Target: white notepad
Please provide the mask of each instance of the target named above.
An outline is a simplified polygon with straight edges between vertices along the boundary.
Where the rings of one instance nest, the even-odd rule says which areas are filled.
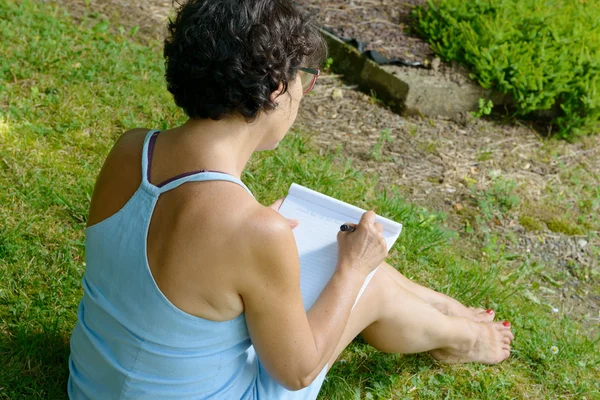
[[[347,222],[358,223],[365,211],[359,208],[294,183],[290,186],[289,193],[278,211],[285,217],[299,220],[300,224],[293,231],[300,257],[301,279],[301,289],[305,311],[312,306],[334,273],[337,262],[337,236],[341,225]],[[383,225],[383,234],[389,250],[399,236],[402,228],[401,224],[378,215],[375,220]],[[374,270],[367,278],[366,282],[372,278]]]

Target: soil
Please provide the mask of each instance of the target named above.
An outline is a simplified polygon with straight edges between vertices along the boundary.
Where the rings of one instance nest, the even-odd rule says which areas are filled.
[[[409,33],[412,22],[410,13],[414,6],[426,4],[426,0],[355,0],[351,1],[339,0],[297,0],[299,4],[311,14],[315,16],[319,25],[330,29],[336,36],[359,39],[365,46],[365,50],[376,50],[390,59],[396,58],[414,61],[419,61],[427,64],[435,57],[428,44],[422,40]]]
[[[529,231],[519,223],[519,212],[528,207],[534,210],[553,200],[556,193],[564,208],[588,217],[578,208],[579,200],[561,189],[568,184],[564,172],[582,168],[597,179],[592,184],[598,188],[600,177],[600,135],[574,143],[544,139],[534,130],[520,123],[508,124],[466,117],[462,124],[443,119],[404,118],[392,112],[373,98],[344,83],[340,76],[325,73],[319,80],[312,93],[304,98],[296,126],[312,135],[316,145],[324,149],[340,149],[344,157],[352,159],[355,168],[378,174],[380,187],[394,185],[409,202],[446,214],[446,225],[463,233],[466,225],[475,226],[476,233],[462,236],[465,242],[482,239],[491,232],[499,237],[506,253],[544,264],[541,274],[536,275],[540,288],[531,288],[530,297],[558,312],[579,319],[595,336],[600,326],[600,298],[597,291],[598,277],[590,277],[586,271],[598,271],[599,231],[589,231],[584,235],[556,233],[549,230]],[[170,1],[148,0],[142,3],[128,0],[55,0],[78,18],[93,12],[117,22],[127,29],[139,25],[138,40],[163,37],[165,30],[165,20],[172,11]],[[478,194],[492,189],[498,177],[516,183],[517,193],[522,202],[520,208],[499,214],[484,222],[477,222],[476,217],[481,211],[477,203]],[[394,24],[402,24],[409,7],[397,7],[402,11],[395,14],[389,1],[355,1],[345,4],[346,12],[355,12],[362,27],[389,26],[375,21],[387,12]],[[325,11],[323,15],[342,21],[337,25],[350,27],[351,19],[338,9],[346,2],[301,0],[302,4],[313,7],[318,3]],[[427,44],[409,45],[414,39],[400,34],[404,38],[395,43],[404,55],[409,52],[418,58],[428,56]],[[362,40],[383,36],[374,30],[373,36],[364,36]],[[411,0],[404,3],[410,5],[423,1]],[[455,245],[469,247],[459,240]],[[344,35],[351,35],[352,31],[345,31]],[[371,45],[381,44],[372,40]]]

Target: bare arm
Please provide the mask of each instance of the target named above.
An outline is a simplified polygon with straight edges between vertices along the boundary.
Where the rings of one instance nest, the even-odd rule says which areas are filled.
[[[308,386],[323,368],[335,350],[348,320],[352,306],[367,274],[381,262],[387,252],[377,248],[378,255],[367,260],[359,258],[356,244],[351,248],[355,251],[344,251],[345,256],[339,259],[336,271],[317,300],[308,313],[304,311],[300,289],[300,270],[298,253],[289,223],[271,210],[261,210],[261,214],[254,219],[258,223],[250,229],[252,233],[252,269],[248,271],[247,278],[240,292],[244,302],[246,319],[251,338],[261,361],[270,375],[288,389],[295,390]],[[364,229],[363,237],[377,236],[375,232]],[[357,262],[370,265],[357,266]],[[354,239],[361,240],[358,234]]]

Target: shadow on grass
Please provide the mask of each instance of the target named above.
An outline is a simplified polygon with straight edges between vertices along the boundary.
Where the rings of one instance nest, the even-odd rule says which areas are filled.
[[[362,398],[366,393],[371,394],[365,398],[389,398],[394,393],[402,398],[404,382],[421,372],[435,368],[435,361],[426,354],[403,355],[382,353],[367,344],[359,335],[341,356],[329,372],[320,394],[324,398],[330,400],[343,400],[357,398]],[[397,382],[398,377],[403,383]],[[392,388],[392,393],[388,391]]]
[[[67,399],[66,389],[68,376],[69,334],[56,330],[15,327],[15,329],[5,331],[0,334],[0,357],[4,364],[0,368],[0,399],[15,399],[19,398],[36,399]]]

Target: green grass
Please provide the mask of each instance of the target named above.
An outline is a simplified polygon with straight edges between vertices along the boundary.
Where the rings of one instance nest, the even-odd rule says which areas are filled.
[[[378,138],[371,151],[371,158],[376,161],[380,161],[385,160],[383,156],[382,151],[386,144],[393,142],[393,138],[391,138],[389,129],[381,131]],[[388,161],[393,161],[390,156],[385,159]]]
[[[0,341],[0,399],[65,399],[69,335],[76,319],[76,310],[82,292],[80,281],[84,268],[83,230],[94,180],[103,160],[119,133],[134,126],[165,128],[184,121],[164,87],[159,42],[147,47],[132,42],[127,33],[114,33],[107,22],[88,19],[76,26],[62,9],[37,3],[0,0],[0,35],[5,43],[0,71]],[[502,244],[491,238],[483,248],[472,249],[458,241],[458,234],[443,228],[441,216],[405,202],[392,187],[386,193],[376,190],[377,177],[356,171],[336,152],[321,157],[302,132],[291,132],[277,151],[256,154],[244,179],[260,201],[267,203],[283,195],[293,181],[367,208],[371,208],[404,224],[404,230],[389,259],[407,275],[466,302],[493,307],[500,317],[511,320],[517,337],[511,359],[493,368],[480,365],[445,366],[437,364],[426,355],[402,356],[379,354],[358,338],[333,368],[322,391],[322,399],[387,398],[593,398],[600,398],[599,344],[585,335],[580,325],[566,316],[558,316],[527,296],[542,268],[523,255],[507,254]],[[551,353],[552,346],[558,347],[558,354]],[[595,202],[586,206],[595,210]]]
[[[508,180],[500,176],[492,178],[492,185],[486,190],[478,190],[474,189],[474,193],[473,197],[475,198],[481,214],[485,219],[490,219],[499,214],[504,214],[517,206],[521,199],[515,194],[516,184],[514,181]]]

